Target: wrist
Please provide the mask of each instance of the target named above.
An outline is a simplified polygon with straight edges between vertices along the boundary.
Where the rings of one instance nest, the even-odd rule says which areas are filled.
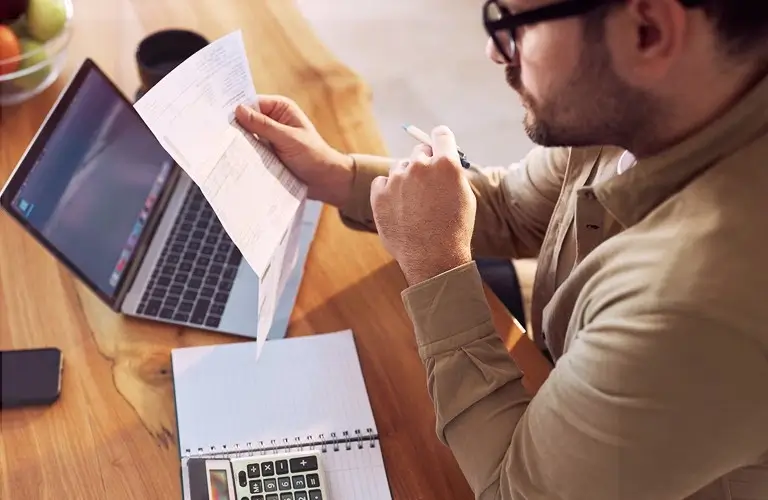
[[[354,158],[350,155],[339,152],[335,152],[332,159],[329,162],[327,172],[323,179],[321,190],[323,192],[318,194],[318,198],[325,203],[329,204],[338,208],[344,206],[350,198],[354,178],[355,162]]]
[[[444,256],[432,255],[418,262],[410,262],[401,264],[401,269],[407,282],[408,286],[413,286],[456,268],[460,267],[472,261],[471,251],[458,251]]]

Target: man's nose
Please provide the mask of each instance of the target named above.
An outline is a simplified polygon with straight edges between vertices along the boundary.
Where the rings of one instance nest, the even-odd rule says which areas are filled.
[[[496,45],[491,37],[488,37],[485,50],[487,57],[497,64],[503,65],[507,63],[504,57],[499,51]]]

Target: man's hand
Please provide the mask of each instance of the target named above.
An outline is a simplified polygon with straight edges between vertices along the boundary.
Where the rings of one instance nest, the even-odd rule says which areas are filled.
[[[258,105],[253,107],[239,106],[236,111],[236,119],[244,129],[269,142],[280,159],[297,177],[308,185],[308,197],[339,207],[345,203],[350,193],[352,181],[352,158],[331,147],[320,135],[308,117],[294,101],[282,96],[260,95]]]
[[[453,133],[446,127],[437,127],[431,132],[433,148],[421,145],[415,148],[409,161],[398,162],[392,168],[388,177],[377,177],[371,185],[371,203],[378,232],[385,247],[398,262],[409,285],[413,285],[468,262],[472,260],[471,245],[476,209],[476,199],[461,166]]]

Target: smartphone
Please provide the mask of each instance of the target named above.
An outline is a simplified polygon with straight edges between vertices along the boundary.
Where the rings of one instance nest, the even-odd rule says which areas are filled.
[[[48,348],[11,350],[0,351],[0,408],[13,408],[29,406],[50,405],[58,399],[60,394],[63,365],[63,357],[60,349],[47,347]]]

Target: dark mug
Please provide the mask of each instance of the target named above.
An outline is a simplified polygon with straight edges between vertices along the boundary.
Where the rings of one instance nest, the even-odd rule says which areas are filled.
[[[181,63],[210,43],[203,36],[191,31],[180,29],[169,29],[152,33],[141,41],[136,50],[136,59],[141,85],[137,92],[136,100],[161,80]]]

